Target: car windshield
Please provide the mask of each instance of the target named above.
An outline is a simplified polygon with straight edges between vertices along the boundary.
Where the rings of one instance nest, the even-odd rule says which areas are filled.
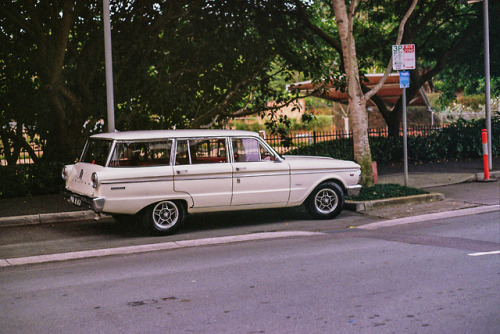
[[[112,140],[94,139],[89,139],[86,146],[81,158],[79,162],[84,162],[98,165],[105,166],[110,149],[112,144]]]

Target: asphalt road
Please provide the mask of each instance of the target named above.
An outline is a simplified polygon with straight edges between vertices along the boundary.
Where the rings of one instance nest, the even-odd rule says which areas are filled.
[[[336,219],[323,221],[311,219],[310,215],[302,208],[292,208],[287,209],[201,214],[188,216],[185,223],[177,233],[171,236],[153,237],[148,235],[137,225],[126,225],[120,224],[111,218],[61,223],[0,227],[0,259],[100,249],[192,240],[267,232],[282,231],[320,231],[342,229],[379,220],[375,217],[369,217],[345,210]]]
[[[424,204],[385,208],[366,212],[362,214],[344,210],[336,219],[323,221],[313,220],[303,208],[201,214],[188,216],[186,222],[175,235],[162,237],[150,237],[138,228],[133,226],[121,225],[110,218],[97,221],[91,220],[61,223],[14,226],[5,226],[0,228],[0,260],[5,259],[59,253],[83,251],[183,241],[253,234],[263,232],[290,231],[316,231],[320,232],[345,229],[383,220],[435,212],[456,210],[462,208],[500,204],[499,182],[491,183],[474,182],[429,189],[435,192],[445,193],[446,201]]]
[[[500,258],[498,254],[474,254],[499,250],[499,212],[493,212],[369,230],[356,229],[324,231],[312,236],[178,249],[150,253],[82,260],[0,268],[0,327],[4,333],[314,333],[496,333],[500,327]]]

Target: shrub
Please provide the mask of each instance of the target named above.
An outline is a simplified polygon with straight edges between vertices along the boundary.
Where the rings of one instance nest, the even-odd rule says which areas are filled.
[[[427,194],[428,191],[396,184],[377,184],[370,187],[363,187],[358,195],[354,197],[346,197],[347,199],[357,201],[364,201],[381,199],[401,197],[410,196],[414,195]]]
[[[482,157],[481,131],[484,127],[484,120],[467,121],[460,118],[458,121],[444,128],[437,130],[426,136],[408,136],[408,158],[410,162],[425,162],[441,160],[461,160]],[[327,156],[347,160],[353,160],[353,143],[352,138],[342,138],[292,150],[289,154],[300,155],[312,155]],[[403,160],[403,137],[370,137],[370,147],[373,160],[381,163],[399,161]],[[492,120],[492,153],[494,157],[500,155],[500,116],[496,115]]]
[[[48,162],[40,162],[40,163],[28,165],[0,166],[0,198],[16,197],[23,196],[38,195],[56,193],[63,189],[63,181],[61,177],[62,163]]]

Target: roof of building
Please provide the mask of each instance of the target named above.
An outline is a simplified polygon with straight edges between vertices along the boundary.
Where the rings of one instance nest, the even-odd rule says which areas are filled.
[[[392,106],[398,101],[402,94],[402,90],[399,86],[399,76],[396,72],[388,76],[386,81],[376,95],[382,99],[387,105]],[[332,83],[326,85],[326,90],[325,94],[316,93],[312,95],[317,97],[345,104],[348,104],[348,97],[346,92],[343,92],[336,88],[335,88]],[[319,85],[315,84],[311,81],[305,81],[303,82],[299,82],[287,85],[287,90],[291,90],[300,89],[301,92],[309,92]],[[419,106],[427,106],[425,93],[423,90],[419,90],[418,94],[412,100],[408,102],[408,105]],[[370,89],[379,83],[383,75],[381,72],[376,74],[366,74],[365,76],[369,81],[363,83]],[[370,100],[369,104],[374,104]]]

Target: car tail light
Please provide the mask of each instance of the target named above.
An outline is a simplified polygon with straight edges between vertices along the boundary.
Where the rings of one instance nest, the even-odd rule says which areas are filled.
[[[98,184],[98,177],[96,172],[94,172],[93,174],[92,172],[91,179],[91,184],[93,188],[97,188]]]
[[[68,177],[68,171],[66,166],[64,166],[62,170],[62,174],[61,175],[63,180],[66,181]]]

